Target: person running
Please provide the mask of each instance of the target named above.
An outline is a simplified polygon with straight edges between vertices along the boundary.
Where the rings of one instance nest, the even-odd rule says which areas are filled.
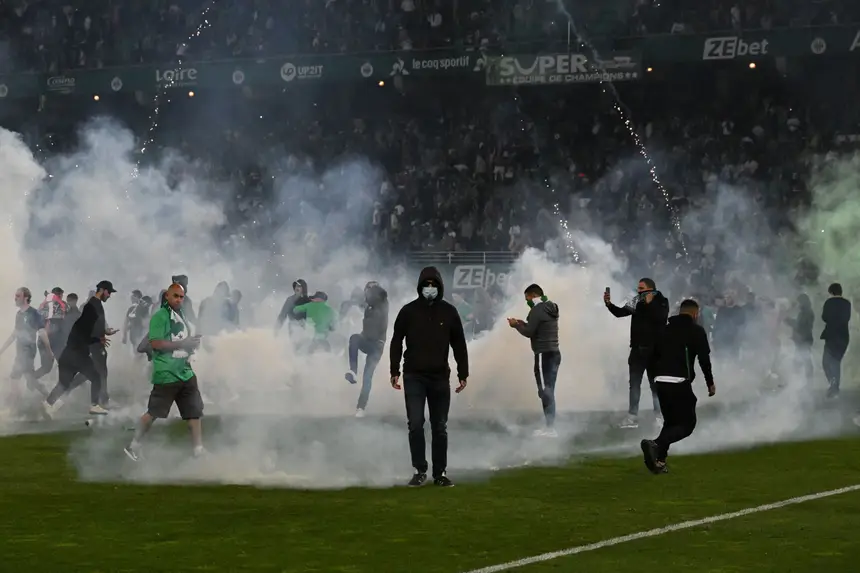
[[[201,422],[204,406],[196,376],[189,361],[190,357],[200,346],[201,337],[193,333],[193,325],[185,318],[183,307],[185,291],[182,285],[174,283],[167,289],[165,303],[151,318],[149,326],[149,339],[153,352],[152,387],[146,412],[140,418],[133,439],[123,450],[131,460],[137,462],[142,458],[141,442],[157,418],[167,418],[173,404],[177,405],[182,419],[188,423],[195,457],[204,454]]]
[[[366,283],[363,296],[365,302],[361,333],[350,335],[348,347],[349,370],[345,375],[345,379],[351,384],[357,384],[358,360],[360,351],[366,354],[365,365],[362,376],[362,385],[357,404],[356,417],[364,417],[372,385],[373,374],[382,356],[387,333],[389,309],[388,294],[376,281]]]
[[[30,305],[32,298],[31,291],[26,287],[22,287],[16,290],[14,298],[15,304],[18,309],[15,319],[15,325],[13,331],[0,350],[0,356],[14,343],[16,344],[16,355],[12,372],[10,376],[11,380],[18,380],[24,376],[28,389],[37,391],[46,396],[47,391],[39,384],[35,369],[35,359],[37,352],[37,345],[40,341],[47,352],[41,358],[53,361],[54,357],[44,319],[38,311]]]

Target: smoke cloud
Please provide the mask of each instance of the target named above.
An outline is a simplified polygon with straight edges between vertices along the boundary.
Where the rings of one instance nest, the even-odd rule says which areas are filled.
[[[402,304],[416,296],[417,268],[381,267],[378,257],[357,238],[371,216],[375,194],[384,181],[381,171],[359,157],[316,168],[290,157],[273,159],[275,199],[260,210],[280,223],[270,240],[250,242],[230,226],[231,193],[177,152],[137,168],[133,134],[111,120],[99,119],[83,127],[78,150],[40,165],[18,137],[0,129],[0,187],[9,224],[0,231],[6,246],[0,282],[9,304],[0,306],[0,324],[12,324],[14,288],[27,284],[36,296],[56,285],[85,297],[100,279],[112,280],[119,291],[106,305],[109,323],[120,327],[132,288],[155,297],[175,273],[190,276],[189,295],[198,304],[222,280],[243,291],[243,330],[213,337],[192,362],[208,402],[203,436],[210,456],[189,460],[189,445],[158,426],[147,439],[145,463],[131,464],[121,453],[149,392],[148,364],[116,339],[109,351],[111,395],[121,406],[74,441],[70,455],[82,479],[157,482],[197,481],[322,488],[356,486],[385,487],[400,483],[411,473],[402,394],[388,385],[388,345],[376,371],[367,418],[353,418],[358,389],[344,381],[346,338],[360,329],[360,312],[341,322],[332,338],[332,353],[296,351],[306,335],[272,330],[278,313],[296,278],[305,278],[311,291],[326,290],[334,307],[369,280],[377,280],[389,291],[391,324]],[[477,476],[506,467],[560,463],[576,454],[634,452],[636,442],[659,431],[651,422],[647,381],[643,384],[642,427],[625,433],[611,428],[627,406],[627,351],[629,320],[614,319],[602,305],[603,290],[610,287],[616,305],[632,294],[640,277],[631,273],[632,260],[602,239],[599,220],[591,219],[588,234],[574,231],[572,238],[587,265],[553,261],[541,250],[528,250],[513,266],[495,326],[469,342],[472,375],[465,393],[452,396],[449,468]],[[706,401],[703,380],[695,380],[704,418],[695,435],[677,449],[681,452],[711,450],[839,432],[842,420],[820,415],[817,382],[803,379],[782,321],[798,293],[791,271],[798,248],[782,240],[768,213],[745,190],[721,186],[715,203],[691,210],[681,223],[696,271],[691,275],[681,260],[665,260],[647,270],[673,304],[708,287],[719,293],[747,286],[758,296],[750,327],[742,334],[742,360],[728,360],[714,347],[718,396]],[[530,433],[542,423],[529,342],[508,326],[504,317],[526,318],[522,289],[536,281],[559,306],[562,362],[557,389],[560,440],[536,439]],[[21,421],[36,419],[40,397],[3,395],[6,410],[0,415],[5,431],[19,431]],[[809,221],[825,218],[834,232],[823,247],[826,266],[841,266],[845,254],[836,238],[844,225],[822,198]],[[79,390],[47,429],[79,427],[85,418],[86,396]],[[642,223],[638,239],[627,250],[633,258],[639,244],[665,244],[666,234]],[[732,267],[727,277],[708,273],[708,262],[717,247]],[[857,161],[846,163],[832,180],[842,182],[857,173]],[[818,188],[827,198],[848,188],[846,183],[822,183]],[[0,359],[2,371],[10,371],[13,348]]]

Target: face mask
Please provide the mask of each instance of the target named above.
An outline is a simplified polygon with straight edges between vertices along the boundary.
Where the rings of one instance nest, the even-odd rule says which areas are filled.
[[[438,293],[438,288],[433,286],[427,286],[422,288],[422,294],[426,300],[433,300],[437,297]]]
[[[535,305],[535,303],[533,299],[526,299],[526,303],[529,308],[533,308]]]

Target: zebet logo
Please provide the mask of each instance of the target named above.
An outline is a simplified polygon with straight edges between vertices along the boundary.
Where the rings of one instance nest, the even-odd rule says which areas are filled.
[[[718,37],[716,38],[709,38],[704,42],[703,55],[702,60],[723,60],[734,59],[738,57],[751,56],[759,56],[768,55],[769,42],[765,39],[757,42],[745,42],[742,38],[736,37]]]
[[[453,288],[458,290],[469,289],[488,288],[494,285],[504,288],[507,283],[508,274],[503,272],[494,273],[491,268],[486,265],[459,265],[455,267],[453,275]]]
[[[157,84],[167,87],[174,87],[193,86],[197,84],[198,71],[194,68],[178,68],[170,70],[156,70],[156,80]]]

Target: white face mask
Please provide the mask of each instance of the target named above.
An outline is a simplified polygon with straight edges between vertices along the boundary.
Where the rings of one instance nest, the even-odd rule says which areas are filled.
[[[433,300],[437,297],[438,293],[438,288],[433,286],[427,286],[422,288],[422,294],[426,300]]]

